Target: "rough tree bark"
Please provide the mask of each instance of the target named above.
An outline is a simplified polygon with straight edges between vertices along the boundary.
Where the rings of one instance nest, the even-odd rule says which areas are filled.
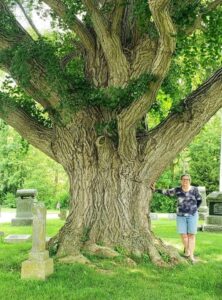
[[[52,125],[49,129],[32,117],[24,108],[14,104],[10,94],[0,93],[0,116],[32,144],[64,167],[68,175],[70,184],[70,212],[65,224],[56,236],[52,238],[49,244],[61,256],[79,254],[83,248],[95,252],[104,251],[104,246],[114,249],[120,247],[127,249],[128,253],[140,254],[147,253],[156,265],[165,265],[164,257],[168,257],[171,264],[182,261],[176,250],[166,245],[152,233],[149,216],[152,194],[150,186],[177,155],[191,140],[222,105],[222,68],[182,102],[182,110],[170,114],[163,122],[143,136],[138,136],[137,127],[155,101],[157,94],[168,71],[176,45],[176,31],[171,17],[169,0],[148,0],[150,12],[150,26],[155,27],[157,32],[154,38],[140,32],[133,16],[134,0],[118,5],[118,1],[108,1],[114,6],[104,18],[101,8],[107,1],[82,0],[82,3],[92,22],[85,23],[76,16],[68,17],[69,7],[61,0],[44,0],[60,18],[64,20],[72,31],[76,33],[82,47],[81,51],[85,59],[85,75],[96,88],[123,88],[133,79],[138,79],[143,73],[149,73],[153,79],[147,83],[148,90],[126,108],[111,111],[101,106],[85,107],[79,111],[70,111],[59,105],[64,97],[54,87],[53,82],[47,80],[45,66],[34,57],[29,58],[27,64],[32,75],[29,84],[24,86],[19,75],[13,77],[27,94],[32,96],[34,100],[47,110]],[[32,39],[16,20],[5,2],[0,0],[0,51],[9,51],[7,61],[0,59],[0,67],[12,74],[13,49],[25,42]],[[118,140],[114,139],[105,129],[100,135],[96,129],[98,123],[106,123],[114,120],[117,124]],[[222,1],[213,1],[208,10],[216,9]],[[193,27],[187,29],[189,35],[196,29],[196,22]],[[73,58],[73,54],[66,57],[63,62]],[[197,15],[198,23],[203,15]],[[4,26],[6,21],[9,26]]]

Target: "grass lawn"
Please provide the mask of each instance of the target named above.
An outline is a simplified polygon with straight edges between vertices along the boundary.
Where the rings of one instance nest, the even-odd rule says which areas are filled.
[[[10,299],[15,300],[19,299],[30,300],[46,299],[93,300],[123,300],[170,299],[189,299],[193,300],[198,299],[205,300],[218,299],[222,299],[222,233],[212,233],[200,232],[197,236],[197,246],[196,253],[199,261],[196,265],[179,266],[172,268],[159,268],[155,267],[149,263],[148,257],[143,258],[136,267],[131,267],[124,265],[124,261],[116,258],[112,260],[101,258],[91,257],[97,268],[93,268],[88,266],[78,264],[68,265],[60,264],[55,259],[55,273],[44,282],[25,280],[20,280],[20,271],[22,261],[26,260],[32,243],[14,244],[7,244],[0,240],[0,300],[6,300]],[[182,249],[178,235],[175,232],[175,221],[167,220],[155,220],[153,223],[153,229],[155,233],[166,241],[176,246],[181,251]],[[5,232],[5,235],[16,233],[21,234],[31,233],[31,227],[14,227],[9,224],[0,224],[0,230]],[[62,225],[64,221],[58,220],[47,220],[47,235],[52,236]]]

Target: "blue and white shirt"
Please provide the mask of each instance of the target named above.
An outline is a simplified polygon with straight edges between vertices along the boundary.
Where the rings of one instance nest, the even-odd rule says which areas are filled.
[[[181,216],[188,215],[194,215],[199,207],[202,201],[202,198],[199,192],[197,187],[191,186],[189,191],[187,192],[183,191],[182,187],[178,187],[170,189],[157,189],[154,191],[164,195],[177,198],[177,215]]]

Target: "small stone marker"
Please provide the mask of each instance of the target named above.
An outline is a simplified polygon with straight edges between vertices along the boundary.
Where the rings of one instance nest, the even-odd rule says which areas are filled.
[[[35,197],[36,197],[37,193],[37,190],[33,189],[24,189],[20,190],[17,190],[16,197],[17,195],[16,206],[16,217],[12,219],[11,223],[15,226],[24,226],[31,225],[32,223],[32,209],[33,203],[37,201]]]
[[[209,204],[209,214],[206,219],[206,224],[201,227],[203,227],[202,230],[205,231],[222,231],[222,192],[213,192],[207,196],[207,200]]]
[[[158,214],[156,213],[150,213],[150,219],[153,220],[158,220]]]
[[[60,209],[60,213],[58,215],[61,220],[66,220],[67,216],[67,209]]]
[[[20,243],[28,241],[32,240],[31,239],[31,235],[23,235],[15,234],[13,235],[8,235],[4,240],[4,242],[9,243]]]
[[[32,244],[32,248],[29,254],[29,259],[22,263],[21,276],[22,279],[28,279],[45,280],[47,276],[53,273],[53,259],[49,257],[49,252],[45,249],[46,241],[46,209],[43,202],[37,202],[39,203],[34,203],[33,208],[33,225]]]
[[[199,212],[199,219],[202,220],[206,220],[206,217],[207,219],[209,208],[208,210],[206,199],[206,188],[203,186],[198,186],[198,190],[202,197],[202,202],[198,210]]]
[[[168,219],[171,220],[176,220],[176,213],[169,213],[168,215]]]

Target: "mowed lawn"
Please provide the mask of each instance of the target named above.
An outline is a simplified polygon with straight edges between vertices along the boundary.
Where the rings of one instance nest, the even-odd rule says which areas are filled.
[[[139,260],[136,267],[129,267],[125,262],[123,257],[112,259],[90,257],[93,262],[95,267],[78,264],[62,264],[55,260],[55,272],[45,281],[20,280],[21,263],[28,258],[28,253],[31,248],[31,243],[27,242],[22,244],[7,244],[0,240],[0,300],[11,300],[48,299],[105,300],[136,299],[140,300],[153,299],[193,299],[209,300],[214,299],[222,299],[222,233],[212,233],[200,232],[197,236],[197,245],[196,252],[199,262],[194,265],[179,266],[172,268],[158,268],[149,263],[149,257],[145,256]],[[172,244],[182,251],[182,248],[179,237],[175,232],[175,221],[169,220],[156,220],[152,223],[154,232],[168,243]],[[22,234],[31,233],[31,227],[14,227],[9,224],[0,224],[0,230],[5,232],[5,235],[12,234]],[[56,233],[63,223],[61,220],[47,220],[47,235],[51,236]]]

